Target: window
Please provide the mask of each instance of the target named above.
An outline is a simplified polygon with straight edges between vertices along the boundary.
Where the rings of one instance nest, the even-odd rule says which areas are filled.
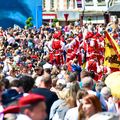
[[[47,7],[46,6],[45,0],[43,0],[43,8]]]
[[[86,3],[93,2],[92,0],[85,0]]]
[[[67,0],[67,9],[69,9],[70,5],[70,0]]]
[[[90,6],[94,5],[93,2],[93,0],[85,0],[85,5],[89,5],[87,6],[91,5]]]
[[[76,0],[73,0],[73,9],[77,8],[76,7]]]
[[[105,2],[105,0],[96,0],[100,3],[101,2]]]
[[[51,2],[51,7],[53,10],[54,6],[54,0],[50,0]]]
[[[98,4],[98,6],[101,6],[106,5],[105,0],[97,0]]]

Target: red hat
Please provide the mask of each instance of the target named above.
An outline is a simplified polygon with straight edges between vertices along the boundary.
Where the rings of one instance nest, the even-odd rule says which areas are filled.
[[[93,32],[88,32],[89,39],[90,37],[91,39],[94,35]]]
[[[58,35],[59,37],[63,34],[62,33],[61,31],[58,31]]]
[[[28,67],[31,68],[32,68],[33,65],[32,64],[28,64]]]
[[[80,40],[81,39],[83,38],[83,34],[81,33],[80,32],[78,36]]]
[[[92,38],[94,35],[92,32],[88,32],[85,38],[86,39]]]
[[[19,106],[11,106],[7,107],[6,110],[5,108],[3,112],[4,114],[11,113],[19,113],[20,111],[20,110]]]
[[[97,38],[98,38],[102,36],[98,33],[97,33],[92,37]]]
[[[55,39],[59,39],[59,34],[55,33],[53,35],[54,40]]]
[[[26,96],[21,98],[18,103],[19,103],[19,105],[20,107],[29,105],[35,103],[39,101],[45,101],[45,97],[41,95],[34,94],[30,94]]]
[[[113,36],[113,38],[118,38],[118,34],[116,32]]]

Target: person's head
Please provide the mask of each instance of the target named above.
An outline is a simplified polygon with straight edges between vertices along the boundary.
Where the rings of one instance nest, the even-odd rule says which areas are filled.
[[[82,71],[81,74],[81,79],[85,77],[87,77],[91,76],[90,72],[88,71]]]
[[[2,83],[4,84],[5,89],[9,89],[10,87],[10,83],[8,79],[2,79]]]
[[[27,93],[33,88],[35,82],[33,78],[29,76],[22,76],[18,79],[21,81],[24,92]]]
[[[43,73],[43,68],[39,66],[40,67],[35,67],[34,71],[35,71],[37,75],[42,75]]]
[[[49,55],[45,55],[47,56],[44,56],[44,60],[47,62],[49,62],[50,58],[49,59]]]
[[[46,108],[45,99],[43,96],[34,94],[29,94],[28,96],[24,97],[23,97],[19,100],[19,104],[21,113],[26,115],[32,119],[33,120],[45,120],[47,116],[46,112]]]
[[[76,107],[77,106],[76,99],[77,93],[80,89],[79,84],[76,82],[72,84],[69,88],[69,96],[67,96],[66,101],[67,105],[71,108],[72,107]]]
[[[69,78],[69,82],[76,82],[77,80],[77,75],[74,71],[73,73],[70,73]]]
[[[22,74],[28,74],[28,67],[26,66],[22,66]]]
[[[94,86],[93,79],[90,77],[84,77],[82,80],[82,86],[83,88],[92,90],[93,84]]]
[[[53,78],[52,81],[52,87],[56,88],[57,83],[58,79],[57,78]]]
[[[15,79],[17,80],[13,80],[10,84],[11,88],[14,89],[19,93],[23,93],[24,92],[22,84],[22,81]]]
[[[5,86],[3,82],[1,80],[0,82],[0,102],[2,99],[2,94],[5,88]]]
[[[41,81],[40,82],[40,86],[38,87],[46,88],[50,89],[52,86],[52,84],[51,75],[47,74],[49,75],[45,74],[47,75],[43,75]]]
[[[87,95],[87,96],[83,98],[82,103],[82,107],[84,114],[85,112],[86,118],[88,118],[97,113],[102,111],[101,104],[97,96],[93,95]]]
[[[106,100],[108,100],[108,99],[111,95],[111,89],[107,87],[103,87],[101,91],[101,93]]]
[[[81,106],[79,105],[83,103],[82,102],[83,97],[84,97],[88,95],[88,92],[86,90],[82,89],[80,89],[77,93],[76,100],[77,106]]]
[[[105,88],[105,83],[101,81],[97,83],[96,82],[96,87],[95,88],[97,92],[101,92],[101,90],[104,86]]]
[[[51,69],[49,68],[45,68],[44,70],[44,74],[51,74]]]

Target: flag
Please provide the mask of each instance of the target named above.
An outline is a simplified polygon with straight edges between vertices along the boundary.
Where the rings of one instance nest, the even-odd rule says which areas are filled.
[[[77,8],[82,8],[82,0],[77,0]]]
[[[106,38],[105,36],[105,53],[104,66],[106,66],[112,68],[119,68],[120,66],[120,47],[117,43],[106,30],[105,34]]]

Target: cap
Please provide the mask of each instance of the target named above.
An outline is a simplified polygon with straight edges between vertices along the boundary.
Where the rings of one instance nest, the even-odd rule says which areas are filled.
[[[2,101],[3,105],[7,105],[17,100],[21,97],[23,96],[23,94],[19,94],[16,90],[12,89],[8,89],[10,90],[5,90],[7,91],[3,92],[2,97]]]
[[[52,69],[52,65],[47,63],[43,65],[43,69]]]
[[[10,106],[6,108],[5,108],[3,112],[4,114],[11,113],[19,113],[20,111],[20,110],[19,106]]]
[[[55,39],[59,39],[59,34],[55,33],[53,35],[54,40]]]
[[[20,108],[21,107],[25,106],[36,103],[37,102],[41,101],[45,101],[45,97],[41,95],[34,94],[30,94],[26,96],[21,98],[18,103],[19,103]]]

